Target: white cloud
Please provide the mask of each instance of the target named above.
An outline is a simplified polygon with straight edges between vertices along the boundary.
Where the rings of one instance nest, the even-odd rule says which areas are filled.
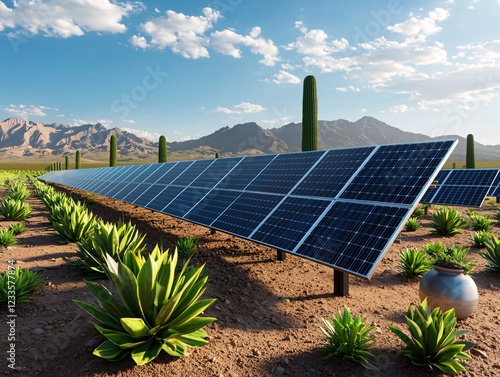
[[[248,103],[249,102],[243,102],[241,103],[233,106],[233,109],[232,109],[225,107],[217,107],[217,108],[212,111],[227,114],[245,114],[256,113],[265,110],[265,108],[260,105]]]
[[[158,17],[146,22],[140,26],[141,30],[150,37],[149,44],[144,37],[134,36],[129,41],[136,46],[144,48],[150,46],[162,49],[169,48],[175,53],[187,58],[191,58],[196,59],[202,57],[209,57],[209,53],[206,47],[208,45],[209,39],[205,34],[221,16],[220,12],[207,7],[203,9],[203,15],[197,16],[189,16],[170,10],[166,12],[165,16]]]
[[[158,141],[160,135],[156,133],[153,133],[138,129],[128,128],[126,127],[122,128],[120,127],[121,130],[131,133],[139,137],[149,139],[147,140],[154,141]]]
[[[278,84],[297,84],[302,83],[300,79],[294,75],[288,72],[281,70],[276,74],[273,77],[272,81]]]
[[[427,36],[438,33],[442,28],[435,23],[441,22],[447,19],[450,15],[448,11],[442,8],[436,8],[429,12],[427,17],[421,18],[414,16],[403,22],[392,26],[388,26],[387,29],[396,33],[399,33],[409,37],[413,37],[421,35],[423,36]]]
[[[410,108],[406,105],[402,104],[403,105],[396,105],[389,107],[388,111],[394,113],[403,113],[408,111],[409,109]]]
[[[135,122],[135,120],[128,119],[124,119],[123,122],[125,123],[134,124]]]
[[[101,119],[96,121],[90,121],[79,119],[74,118],[70,124],[70,126],[76,127],[77,126],[88,124],[95,124],[99,123],[106,128],[111,128],[111,126],[113,122],[112,120]]]
[[[23,119],[27,119],[31,116],[47,116],[47,112],[58,111],[58,109],[44,106],[26,105],[23,104],[17,105],[10,104],[10,105],[2,109],[9,113],[14,117],[22,118]]]
[[[352,86],[347,86],[349,87],[340,87],[336,88],[337,91],[342,92],[360,92],[360,89],[356,87]]]
[[[144,5],[138,2],[116,2],[108,0],[54,0],[50,1],[44,0],[33,1],[27,0],[13,1],[12,8],[8,8],[4,2],[0,1],[0,31],[6,28],[19,29],[15,32],[37,34],[41,34],[46,36],[67,38],[73,36],[80,36],[90,31],[117,33],[122,33],[126,31],[126,26],[122,23],[122,19],[132,13],[142,10]]]
[[[366,113],[367,111],[366,107],[365,109],[364,107],[362,110],[361,108],[361,113]]]

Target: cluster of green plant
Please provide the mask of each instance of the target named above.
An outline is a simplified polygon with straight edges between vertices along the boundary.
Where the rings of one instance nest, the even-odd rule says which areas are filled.
[[[490,230],[492,226],[490,218],[486,215],[482,215],[477,214],[470,216],[469,217],[469,226],[476,231],[488,231]]]
[[[474,246],[480,248],[484,248],[486,240],[489,238],[490,234],[488,231],[484,230],[479,230],[472,235],[471,238],[472,241]]]
[[[432,217],[433,221],[429,225],[436,230],[439,234],[449,235],[453,235],[461,233],[458,229],[466,226],[467,222],[456,209],[443,207],[438,210],[432,213]]]
[[[473,258],[467,256],[470,249],[459,246],[453,246],[451,247],[445,247],[440,251],[433,255],[432,264],[438,266],[455,269],[463,269],[466,274],[471,275],[474,265]]]
[[[7,196],[12,199],[16,200],[17,201],[25,201],[30,195],[30,193],[24,181],[20,180],[16,181],[10,185]]]
[[[417,248],[413,247],[411,248],[406,248],[405,250],[401,250],[399,254],[399,265],[398,267],[402,270],[402,274],[410,277],[423,275],[425,272],[429,271],[432,265],[432,262],[425,251],[426,250],[420,250]]]
[[[16,268],[14,269],[10,269],[2,275],[0,275],[0,306],[5,306],[8,302],[9,293],[14,292],[15,300],[16,304],[17,304],[29,301],[33,293],[43,285],[43,279],[37,272],[25,269]],[[9,286],[14,286],[16,290],[9,290]]]
[[[87,277],[88,279],[101,278],[106,276],[105,268],[106,262],[106,255],[110,255],[115,261],[123,261],[124,254],[128,252],[139,255],[145,251],[146,247],[144,244],[145,234],[141,234],[130,222],[126,223],[118,222],[118,224],[105,223],[101,220],[96,225],[91,235],[77,243],[78,248],[77,255],[80,259],[75,263]]]
[[[21,223],[18,223],[10,225],[8,229],[16,236],[21,234],[25,232],[26,230],[24,223],[19,222]]]
[[[0,230],[0,246],[8,247],[17,243],[17,240],[14,233],[11,229],[7,228]]]
[[[416,207],[413,212],[411,217],[419,217],[424,215],[425,213],[425,206],[427,205],[422,205],[417,207]]]
[[[490,271],[495,271],[500,272],[500,241],[495,235],[491,235],[485,242],[486,252],[478,252],[490,265],[485,268]]]
[[[148,363],[157,357],[162,350],[173,356],[185,356],[189,347],[203,346],[207,344],[207,335],[203,327],[213,322],[216,318],[200,316],[216,299],[201,299],[208,277],[202,274],[203,267],[192,268],[185,262],[177,274],[177,252],[170,255],[168,251],[161,251],[157,246],[147,259],[139,255],[117,262],[109,254],[106,258],[106,271],[118,296],[114,295],[103,286],[86,281],[87,286],[96,298],[102,310],[81,301],[74,302],[100,322],[94,327],[108,339],[94,350],[94,355],[110,360],[119,360],[130,355],[137,365]]]
[[[32,208],[29,204],[24,202],[24,201],[12,199],[6,196],[0,203],[0,212],[5,219],[16,221],[24,220],[30,216],[32,212]]]
[[[186,237],[182,238],[175,243],[175,247],[179,255],[183,260],[187,260],[191,258],[195,251],[198,249],[200,241],[195,237],[191,236]]]
[[[99,220],[93,213],[89,212],[85,205],[78,202],[73,205],[67,205],[63,204],[55,207],[60,217],[58,221],[51,220],[52,225],[62,239],[66,242],[79,242],[86,239],[88,237],[93,233],[95,227]]]
[[[406,347],[401,350],[404,355],[410,358],[412,363],[419,366],[427,366],[434,367],[445,373],[452,374],[456,374],[460,371],[466,371],[465,366],[459,361],[471,359],[470,355],[463,352],[470,348],[473,344],[457,341],[458,337],[469,332],[468,330],[454,330],[457,320],[453,309],[444,312],[438,307],[431,311],[425,298],[413,311],[410,305],[407,312],[406,321],[410,334],[409,336],[399,329],[393,326],[388,326],[391,331],[403,341]]]
[[[494,212],[494,214],[493,215],[496,220],[500,223],[500,206],[496,206]]]
[[[374,363],[378,360],[368,349],[375,344],[375,337],[371,333],[375,326],[366,324],[360,316],[353,318],[348,308],[344,307],[343,313],[339,311],[336,315],[332,316],[332,323],[322,318],[324,326],[320,328],[324,335],[326,342],[320,347],[326,351],[329,357],[339,357],[357,362],[369,369],[378,370]]]
[[[416,217],[410,217],[405,224],[404,229],[407,231],[412,232],[410,231],[415,231],[420,227],[420,223]]]

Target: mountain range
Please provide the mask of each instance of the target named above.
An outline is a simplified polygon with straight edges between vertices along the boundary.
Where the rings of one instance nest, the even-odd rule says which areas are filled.
[[[10,118],[0,122],[0,159],[42,159],[53,160],[59,156],[74,155],[76,150],[81,150],[83,159],[99,161],[108,158],[110,135],[116,135],[120,161],[140,161],[155,162],[158,150],[158,142],[154,142],[118,128],[108,129],[99,123],[70,126],[57,123],[47,124],[14,118]],[[301,150],[302,123],[291,123],[278,128],[264,129],[255,122],[224,127],[210,134],[194,140],[168,143],[169,160],[212,158],[217,151],[224,157],[268,153],[282,153]],[[329,149],[384,144],[425,141],[436,139],[458,139],[459,143],[450,159],[452,161],[465,161],[466,139],[457,135],[442,136],[435,138],[425,135],[403,131],[371,117],[364,117],[354,122],[340,119],[333,121],[320,121],[318,126],[320,149]],[[475,142],[475,161],[500,161],[500,145],[488,146]]]

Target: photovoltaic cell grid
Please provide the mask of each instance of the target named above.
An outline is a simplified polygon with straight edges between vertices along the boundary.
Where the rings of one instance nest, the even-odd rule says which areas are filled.
[[[420,202],[430,204],[455,205],[481,207],[482,204],[498,174],[499,169],[444,169],[439,172],[436,178],[437,183],[435,188],[429,188]]]
[[[488,195],[493,196],[500,197],[500,174],[498,174],[489,191]]]
[[[369,278],[386,250],[390,246],[425,191],[456,145],[456,140],[375,146],[334,150],[190,161],[145,165],[48,172],[39,179],[93,192],[174,216],[276,248],[363,277]]]

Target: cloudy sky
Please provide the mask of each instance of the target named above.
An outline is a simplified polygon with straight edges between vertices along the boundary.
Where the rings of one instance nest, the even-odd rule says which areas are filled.
[[[253,121],[265,128],[279,127],[288,123],[301,121],[302,82],[305,76],[313,74],[317,78],[320,120],[346,119],[353,122],[364,116],[371,116],[403,130],[434,136],[446,134],[473,135],[482,144],[500,144],[500,0],[380,1],[283,0],[135,1],[91,0],[0,0],[0,119],[18,117],[48,123],[80,124],[101,122],[107,127],[119,127],[154,140],[164,134],[170,141],[196,138],[210,133],[224,126]]]

